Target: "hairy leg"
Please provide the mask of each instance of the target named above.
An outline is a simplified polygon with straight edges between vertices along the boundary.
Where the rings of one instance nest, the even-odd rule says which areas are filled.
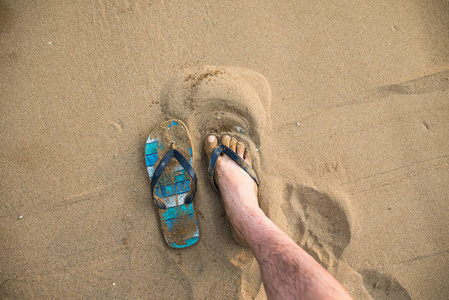
[[[336,279],[298,245],[276,226],[264,213],[258,206],[257,191],[257,186],[249,175],[227,156],[223,155],[218,159],[215,174],[215,179],[220,190],[228,218],[240,237],[247,242],[258,262],[264,286],[269,299],[352,299]],[[251,165],[250,153],[246,152],[243,144],[237,143],[236,139],[226,135],[222,137],[221,143],[229,147]],[[205,152],[209,157],[218,143],[216,136],[208,136],[205,145]]]

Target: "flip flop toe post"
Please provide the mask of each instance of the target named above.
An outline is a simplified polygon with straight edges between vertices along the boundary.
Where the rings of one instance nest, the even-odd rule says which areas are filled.
[[[193,245],[198,241],[199,233],[193,202],[195,196],[197,184],[196,175],[193,169],[193,154],[191,137],[185,124],[179,120],[171,120],[162,123],[153,129],[147,140],[145,148],[145,160],[151,182],[151,191],[154,202],[158,210],[163,234],[168,245],[173,248],[184,248]]]

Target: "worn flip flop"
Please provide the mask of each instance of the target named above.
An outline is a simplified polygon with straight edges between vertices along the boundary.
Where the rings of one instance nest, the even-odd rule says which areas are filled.
[[[193,245],[198,241],[199,233],[193,202],[196,193],[197,185],[196,175],[193,169],[193,151],[191,138],[186,125],[181,120],[170,120],[160,124],[152,131],[147,140],[145,148],[145,160],[151,182],[151,190],[153,199],[158,209],[161,223],[161,228],[167,243],[170,247],[177,248],[184,248]]]
[[[213,151],[209,161],[208,170],[208,175],[211,182],[216,191],[220,194],[219,188],[214,179],[214,173],[217,161],[220,155],[225,154],[238,164],[242,169],[246,171],[251,178],[256,182],[257,186],[259,186],[259,181],[257,175],[250,165],[239,156],[232,150],[228,147],[223,145],[218,145]],[[226,222],[229,228],[230,228],[231,234],[235,241],[240,245],[247,246],[247,243],[240,238],[237,234],[235,229],[226,217]]]

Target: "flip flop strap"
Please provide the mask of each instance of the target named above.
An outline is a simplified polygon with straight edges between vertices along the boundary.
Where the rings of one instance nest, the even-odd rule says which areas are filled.
[[[164,171],[169,162],[173,158],[175,158],[187,172],[192,179],[194,183],[194,188],[192,193],[188,195],[185,199],[185,204],[190,204],[193,200],[195,196],[196,192],[197,184],[197,178],[193,168],[180,152],[175,149],[171,149],[166,153],[159,163],[154,173],[153,177],[151,181],[151,189],[153,197],[155,197],[154,193],[156,185]],[[161,201],[156,201],[157,206],[162,209],[167,209],[166,204]]]
[[[245,170],[256,183],[259,186],[259,182],[256,174],[249,164],[247,163],[239,156],[232,150],[228,147],[223,145],[218,145],[213,151],[209,163],[208,170],[208,174],[211,182],[217,192],[220,193],[219,189],[214,179],[214,173],[217,161],[219,156],[223,153],[229,157],[235,162],[244,170]]]

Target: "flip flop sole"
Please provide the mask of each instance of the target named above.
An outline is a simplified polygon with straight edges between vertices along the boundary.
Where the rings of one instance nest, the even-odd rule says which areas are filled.
[[[196,187],[187,172],[176,159],[171,159],[166,166],[154,188],[152,196],[158,210],[161,223],[161,227],[165,240],[170,247],[177,248],[184,248],[194,244],[198,241],[199,233],[193,202],[185,205],[185,199]],[[145,160],[150,180],[152,180],[156,168],[165,154],[171,149],[175,149],[180,152],[193,168],[193,150],[191,138],[186,125],[181,120],[170,120],[162,123],[153,129],[147,140],[145,148]]]

